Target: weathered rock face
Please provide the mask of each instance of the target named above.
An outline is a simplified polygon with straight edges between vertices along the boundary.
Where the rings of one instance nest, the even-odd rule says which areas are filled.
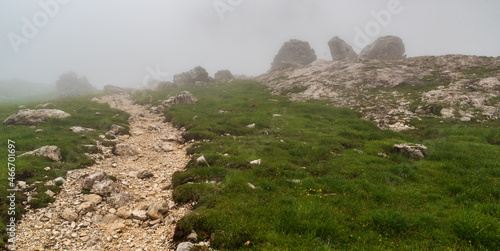
[[[344,41],[338,37],[333,37],[328,43],[332,57],[333,61],[340,60],[353,60],[358,58],[358,57],[357,53],[353,50],[353,48]]]
[[[173,84],[176,86],[180,86],[184,85],[202,83],[206,83],[211,82],[209,75],[205,69],[200,66],[197,66],[191,70],[190,71],[174,75],[173,80]]]
[[[57,119],[65,118],[71,116],[71,115],[61,110],[55,109],[41,109],[35,110],[25,109],[27,110],[22,110],[10,116],[2,122],[5,125],[28,125],[37,124],[45,121],[51,118],[59,118]]]
[[[399,37],[393,36],[385,36],[379,38],[371,44],[362,50],[359,56],[364,59],[373,60],[393,60],[402,59],[405,52],[405,47],[403,41]]]
[[[314,50],[310,46],[308,42],[306,42],[294,39],[284,43],[284,44],[274,58],[270,71],[282,70],[283,69],[303,66],[311,63],[315,61],[317,57]]]
[[[60,149],[56,146],[44,146],[40,148],[34,150],[20,155],[19,157],[28,155],[41,156],[47,157],[53,161],[58,162],[62,160],[62,157]]]
[[[228,82],[234,79],[234,77],[230,71],[228,70],[221,70],[217,72],[216,72],[214,76],[215,81],[218,82]]]
[[[106,94],[114,94],[127,92],[127,90],[123,88],[117,86],[109,85],[105,85],[103,89]]]
[[[162,104],[165,107],[169,107],[173,105],[180,104],[190,104],[190,105],[194,104],[198,101],[196,97],[194,97],[191,93],[187,91],[183,91],[181,94],[176,96],[170,97],[166,100],[163,101]]]
[[[332,61],[318,60],[302,68],[270,72],[255,79],[272,88],[272,94],[281,94],[286,91],[289,98],[293,101],[304,101],[312,99],[326,100],[333,105],[338,106],[349,107],[362,113],[362,118],[376,122],[380,128],[398,131],[412,129],[411,120],[426,116],[482,122],[487,120],[500,119],[500,81],[500,58],[457,55],[445,55],[408,58],[397,60],[381,60]],[[303,90],[299,92],[287,92],[298,88]]]

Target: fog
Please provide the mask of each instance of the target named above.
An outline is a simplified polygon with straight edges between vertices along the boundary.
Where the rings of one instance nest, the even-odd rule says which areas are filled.
[[[1,0],[0,5],[0,60],[0,80],[21,79],[36,83],[53,84],[63,72],[74,71],[80,76],[86,76],[90,83],[99,88],[108,84],[138,88],[145,80],[152,78],[171,80],[174,74],[186,71],[198,65],[204,67],[212,76],[217,70],[228,69],[234,74],[257,75],[265,73],[269,68],[274,56],[285,41],[294,38],[309,42],[320,59],[331,59],[327,43],[333,36],[338,36],[353,46],[358,53],[361,49],[359,30],[363,32],[370,42],[383,35],[395,35],[403,39],[408,57],[428,55],[461,54],[500,57],[500,1],[494,0],[369,0],[191,0],[187,1],[173,0],[49,0],[31,1]]]

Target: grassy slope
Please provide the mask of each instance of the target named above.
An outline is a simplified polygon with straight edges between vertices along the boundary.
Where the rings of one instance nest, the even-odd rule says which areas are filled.
[[[197,208],[178,223],[178,233],[189,233],[193,228],[203,238],[216,237],[212,243],[216,249],[303,250],[356,249],[379,250],[402,249],[451,249],[486,248],[492,250],[500,248],[500,206],[498,202],[500,194],[500,125],[499,121],[482,124],[441,121],[430,118],[412,122],[420,130],[403,133],[379,130],[374,123],[359,119],[359,114],[348,109],[327,106],[321,102],[293,103],[281,97],[269,95],[260,84],[249,81],[237,81],[227,84],[217,84],[207,87],[189,87],[168,89],[160,92],[136,92],[138,103],[147,103],[151,94],[156,105],[169,94],[175,95],[186,88],[200,100],[196,105],[177,105],[166,110],[166,117],[176,125],[186,127],[188,139],[205,140],[193,145],[188,151],[196,157],[204,155],[210,166],[190,161],[187,172],[173,175],[174,197],[178,202],[198,200]],[[413,160],[397,154],[392,149],[393,144],[401,142],[422,143],[429,147],[430,155],[424,160]],[[262,159],[262,165],[252,166],[248,161]],[[387,153],[387,158],[377,157],[380,152]],[[245,126],[252,123],[256,124],[254,130]],[[247,183],[255,185],[257,189],[251,189]],[[219,110],[229,111],[220,115]]]
[[[57,145],[61,150],[63,158],[62,163],[55,163],[44,157],[24,157],[16,158],[16,181],[22,180],[30,184],[36,181],[47,181],[66,174],[68,170],[86,167],[94,162],[83,154],[87,152],[96,152],[95,148],[84,146],[86,144],[95,144],[94,140],[98,138],[98,135],[107,132],[112,123],[125,126],[129,115],[119,110],[109,108],[108,104],[102,104],[90,101],[91,97],[82,97],[62,100],[52,101],[55,105],[55,109],[60,109],[70,113],[71,117],[61,120],[53,119],[35,126],[6,126],[0,124],[1,132],[0,136],[1,144],[5,158],[1,158],[0,163],[2,170],[0,174],[0,206],[0,230],[2,237],[0,243],[2,247],[6,239],[5,224],[8,220],[6,201],[8,183],[7,176],[7,143],[8,139],[16,141],[16,155],[47,145]],[[41,184],[32,186],[30,190],[36,189],[38,193],[30,203],[33,208],[45,206],[54,199],[44,194],[47,189],[58,192],[60,187],[54,186],[47,187]],[[0,122],[19,110],[16,105],[2,105],[0,109]],[[68,129],[72,126],[83,126],[98,129],[94,132],[80,133],[73,133]],[[16,215],[19,219],[23,208],[19,203],[27,198],[18,193]],[[33,109],[37,103],[26,104],[26,109]],[[42,133],[35,133],[35,129],[44,129]],[[96,116],[95,112],[99,112],[104,116]],[[47,166],[52,168],[49,170],[43,170]]]

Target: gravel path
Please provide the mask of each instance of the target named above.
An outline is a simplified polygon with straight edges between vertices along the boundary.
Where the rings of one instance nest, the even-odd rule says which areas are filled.
[[[185,151],[189,145],[182,142],[181,132],[168,123],[163,123],[163,115],[149,113],[146,107],[135,105],[128,94],[115,94],[100,98],[98,102],[109,103],[111,107],[123,110],[130,114],[130,135],[117,135],[118,142],[126,144],[137,150],[138,154],[132,155],[118,156],[112,153],[111,149],[98,145],[104,152],[99,155],[104,159],[97,159],[97,163],[89,168],[73,170],[68,173],[64,184],[54,203],[45,208],[27,211],[18,226],[18,237],[15,250],[168,250],[175,250],[172,240],[176,221],[189,212],[192,205],[176,205],[172,199],[172,191],[170,187],[171,177],[175,171],[183,170],[190,158]],[[102,171],[117,178],[120,191],[132,195],[134,199],[118,209],[111,207],[105,196],[89,195],[82,194],[82,181],[90,175]],[[146,210],[151,204],[163,202],[168,206],[168,213],[164,214],[164,218],[154,220],[150,217],[145,218],[130,213],[139,210]],[[136,176],[144,170],[151,172],[153,177],[141,179]],[[77,217],[74,221],[67,220],[68,216],[63,214],[65,210]]]

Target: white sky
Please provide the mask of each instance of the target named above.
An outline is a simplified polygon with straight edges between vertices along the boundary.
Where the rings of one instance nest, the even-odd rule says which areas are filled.
[[[274,56],[285,41],[294,38],[308,41],[315,50],[318,58],[331,59],[327,43],[333,36],[339,36],[359,52],[361,48],[356,47],[356,27],[362,30],[376,21],[371,12],[382,13],[388,10],[388,2],[399,3],[398,10],[385,25],[379,25],[380,30],[370,30],[377,36],[368,36],[370,42],[383,35],[395,35],[401,37],[405,43],[407,56],[458,54],[500,56],[500,1],[496,0],[284,0],[72,0],[42,0],[34,1],[0,0],[0,81],[18,78],[38,83],[54,83],[63,72],[74,71],[80,76],[86,76],[93,85],[99,87],[108,84],[124,86],[139,86],[143,80],[155,74],[170,80],[173,75],[201,65],[212,75],[218,70],[229,69],[235,74],[260,75],[268,70]],[[217,11],[214,5],[230,7],[226,12]],[[17,46],[13,46],[12,37],[17,37]],[[48,11],[39,4],[49,3]],[[34,24],[36,33],[27,26]]]

